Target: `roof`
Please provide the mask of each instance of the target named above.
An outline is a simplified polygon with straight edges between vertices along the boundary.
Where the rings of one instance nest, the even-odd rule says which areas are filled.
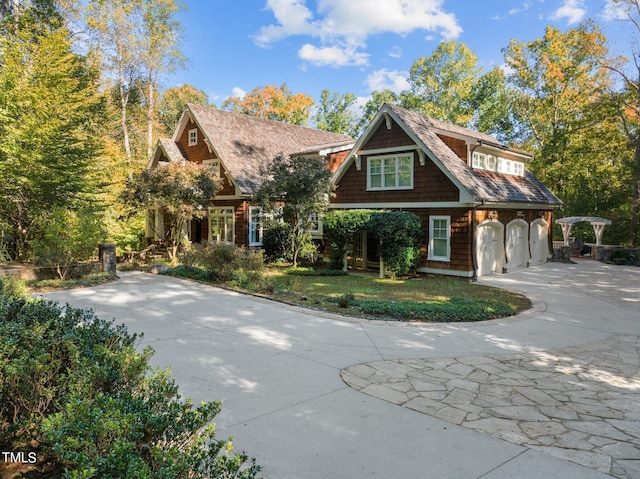
[[[563,203],[527,169],[525,176],[510,175],[472,168],[458,157],[440,138],[434,130],[448,131],[472,139],[480,140],[495,147],[522,155],[522,151],[512,149],[501,144],[492,136],[430,118],[409,110],[385,103],[368,130],[374,132],[374,127],[386,113],[390,115],[445,174],[454,184],[468,193],[474,201],[483,201],[499,203],[536,203],[555,206],[559,206]],[[356,153],[366,139],[367,131],[353,148],[351,153]],[[346,170],[346,161],[343,166]]]
[[[158,140],[159,146],[163,149],[166,156],[170,161],[184,161],[185,159],[175,142],[169,139],[162,138]]]
[[[318,130],[227,111],[191,104],[187,104],[187,110],[227,170],[231,175],[243,194],[254,194],[260,182],[260,168],[270,162],[279,155],[285,155],[319,152],[328,148],[342,147],[343,150],[349,150],[356,141],[349,136]]]

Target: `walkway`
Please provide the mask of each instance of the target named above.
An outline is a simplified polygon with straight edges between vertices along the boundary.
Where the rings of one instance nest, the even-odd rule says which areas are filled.
[[[117,282],[93,288],[52,293],[44,296],[81,307],[92,307],[100,317],[126,323],[131,331],[145,331],[143,345],[155,348],[154,365],[170,366],[184,396],[199,400],[223,400],[223,412],[216,418],[218,436],[235,436],[235,447],[256,457],[266,479],[463,478],[599,478],[637,474],[638,411],[629,406],[640,403],[637,372],[608,368],[619,360],[609,354],[621,354],[631,364],[638,351],[636,339],[640,334],[640,269],[611,267],[587,261],[576,265],[549,264],[482,280],[486,283],[524,291],[534,299],[535,309],[518,317],[473,324],[416,324],[351,320],[310,311],[178,279],[135,273],[126,273]],[[578,422],[607,424],[621,433],[582,431]],[[614,297],[605,289],[619,277],[624,277],[620,297]],[[375,380],[386,390],[399,391],[398,396],[376,397]],[[388,389],[388,376],[412,386]],[[597,405],[578,401],[581,391],[597,400]],[[607,407],[615,417],[607,417],[592,406]],[[560,449],[571,452],[562,459],[549,453]],[[555,437],[564,435],[566,428],[565,445],[559,448]],[[588,453],[598,454],[591,463],[580,459]],[[445,406],[429,408],[428,400],[442,402]],[[369,395],[344,384],[340,374],[352,384]],[[378,371],[378,375],[363,373],[368,366]],[[607,471],[606,457],[616,458]],[[570,424],[573,410],[580,420]],[[612,388],[620,401],[605,392]],[[570,391],[571,381],[578,381],[575,391]],[[592,409],[575,410],[579,403]],[[624,344],[629,344],[629,354],[624,355]],[[627,453],[617,453],[626,443]]]

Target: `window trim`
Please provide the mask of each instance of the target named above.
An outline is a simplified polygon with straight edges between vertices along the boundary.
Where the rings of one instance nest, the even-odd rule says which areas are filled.
[[[451,258],[451,216],[435,215],[429,217],[429,243],[427,259],[433,261],[450,262]],[[434,238],[435,221],[441,221],[446,220],[447,237],[446,235],[446,256],[439,256],[434,254],[434,240],[443,238]]]
[[[367,157],[367,191],[409,190],[414,189],[414,166],[415,160],[413,152],[405,152],[389,155],[385,155],[371,156]],[[405,186],[399,186],[400,160],[402,158],[408,158],[410,166],[410,184]],[[395,178],[395,186],[386,186],[384,181],[385,175],[384,171],[386,161],[394,160]],[[371,186],[371,173],[372,161],[380,159],[380,166],[381,186]]]
[[[218,243],[235,244],[235,207],[210,207],[209,210],[209,234],[208,234],[210,242]],[[214,220],[214,218],[218,220],[218,222],[221,217],[224,221],[228,218],[232,218],[231,227],[231,241],[224,239],[213,238],[213,231],[214,229],[212,224]]]
[[[188,130],[188,146],[194,146],[198,144],[198,130],[199,129],[196,128]]]
[[[264,226],[263,221],[264,215],[260,206],[249,206],[249,235],[248,242],[249,246],[258,247],[263,245],[263,238]],[[252,234],[257,231],[259,232],[259,241],[255,241],[255,234],[252,238]],[[258,222],[254,221],[257,217],[259,220]],[[255,226],[256,224],[260,226],[257,229]]]

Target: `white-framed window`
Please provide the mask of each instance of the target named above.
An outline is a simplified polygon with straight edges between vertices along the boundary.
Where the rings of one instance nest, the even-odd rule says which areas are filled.
[[[513,174],[519,176],[524,176],[524,163],[520,162],[515,162],[514,160],[513,165]]]
[[[210,230],[210,241],[217,242],[234,243],[235,220],[234,209],[233,207],[213,207],[209,209]]]
[[[313,233],[322,234],[323,230],[322,217],[317,213],[312,213],[309,217],[309,225],[308,232]]]
[[[481,169],[485,169],[487,155],[483,154],[485,153],[474,152],[473,154],[472,161],[472,167],[474,168]]]
[[[368,158],[368,163],[367,190],[398,189],[413,189],[413,164],[414,162],[413,153],[395,155],[372,157]]]
[[[198,139],[198,130],[196,129],[190,129],[188,132],[188,146],[192,146],[197,145]]]
[[[436,261],[450,261],[450,216],[430,216],[429,223],[429,240],[428,259]]]
[[[249,246],[262,246],[263,240],[263,216],[262,208],[258,206],[251,206],[249,209]]]
[[[217,159],[208,159],[203,161],[203,165],[204,165],[208,167],[219,177],[220,177],[221,170],[220,161]]]
[[[488,155],[487,158],[486,165],[486,169],[490,171],[496,171],[497,165],[497,161],[496,157],[492,155]]]

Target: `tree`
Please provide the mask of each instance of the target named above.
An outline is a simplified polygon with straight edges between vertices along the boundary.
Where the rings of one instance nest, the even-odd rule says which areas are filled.
[[[279,86],[273,85],[268,85],[264,87],[257,87],[242,98],[234,97],[229,98],[223,103],[222,108],[232,111],[272,120],[303,126],[307,124],[313,102],[311,97],[302,93],[293,94],[287,87],[286,82]]]
[[[624,177],[624,146],[607,93],[611,86],[611,76],[599,60],[607,56],[606,39],[595,25],[588,23],[564,33],[553,27],[547,27],[544,36],[527,44],[513,40],[505,52],[505,60],[511,72],[507,79],[517,95],[513,105],[515,114],[522,124],[527,142],[538,152],[529,166],[544,183],[549,185],[564,202],[563,213],[570,215],[602,214],[617,207],[621,185],[616,182]]]
[[[41,0],[22,10],[18,18],[10,18],[2,24],[0,38],[0,164],[0,223],[8,227],[14,239],[18,259],[28,259],[28,242],[34,235],[36,227],[56,207],[77,209],[91,197],[96,186],[95,167],[100,147],[97,126],[102,113],[96,72],[89,67],[84,59],[72,51],[71,37],[52,1]]]
[[[178,86],[167,89],[163,94],[158,105],[158,114],[163,133],[168,136],[172,135],[179,119],[188,103],[192,103],[205,106],[210,106],[209,100],[206,93],[188,84]]]
[[[180,37],[181,25],[175,18],[176,13],[185,9],[184,4],[171,0],[144,0],[143,4],[142,23],[143,30],[142,41],[142,58],[146,72],[145,78],[147,85],[146,99],[147,103],[147,157],[151,156],[153,145],[153,130],[155,122],[155,98],[158,87],[158,74],[165,72],[171,72],[184,62],[184,58],[178,47]]]
[[[118,90],[120,107],[120,125],[123,145],[127,159],[129,179],[133,176],[134,169],[128,119],[127,115],[130,96],[133,89],[142,76],[140,71],[142,63],[140,40],[142,34],[141,27],[141,0],[91,0],[87,7],[87,26],[93,37],[94,50],[98,55],[102,64],[103,71],[108,75],[112,75]]]
[[[377,113],[385,103],[394,104],[399,104],[400,100],[399,96],[390,90],[387,89],[382,91],[374,91],[370,100],[365,105],[363,109],[362,115],[358,124],[358,130],[363,131],[371,122]]]
[[[321,92],[320,101],[315,116],[318,129],[357,137],[359,130],[356,118],[352,108],[357,99],[355,95],[348,93],[341,95],[332,91],[326,89]]]
[[[474,86],[481,70],[477,65],[477,56],[463,43],[450,40],[441,42],[430,56],[423,57],[415,60],[410,70],[409,82],[411,86],[410,90],[403,98],[403,105],[407,108],[429,116],[463,126],[469,125],[473,118],[473,96]]]
[[[122,201],[134,211],[144,208],[152,208],[159,207],[168,219],[165,223],[165,237],[170,247],[168,252],[171,259],[175,258],[182,241],[187,222],[195,218],[202,218],[206,216],[209,203],[221,186],[219,179],[209,167],[191,162],[171,162],[165,166],[160,166],[152,170],[146,170],[134,177],[122,195]]]
[[[618,111],[623,130],[630,144],[633,154],[631,181],[632,189],[630,215],[630,241],[633,246],[640,246],[640,51],[636,37],[631,43],[631,52],[633,60],[630,72],[625,70],[619,62],[604,61],[604,65],[617,73],[624,83],[624,89],[622,93],[614,92],[613,98],[618,107]],[[617,19],[628,22],[635,30],[640,37],[640,0],[611,0],[618,15]]]
[[[314,221],[314,216],[319,216],[328,210],[330,196],[334,189],[330,173],[323,159],[291,156],[286,157],[278,156],[261,172],[263,178],[255,198],[262,208],[264,213],[275,215],[279,207],[282,207],[282,220],[291,225],[290,236],[292,247],[293,266],[297,267],[298,257],[301,251],[311,244],[310,228]]]

